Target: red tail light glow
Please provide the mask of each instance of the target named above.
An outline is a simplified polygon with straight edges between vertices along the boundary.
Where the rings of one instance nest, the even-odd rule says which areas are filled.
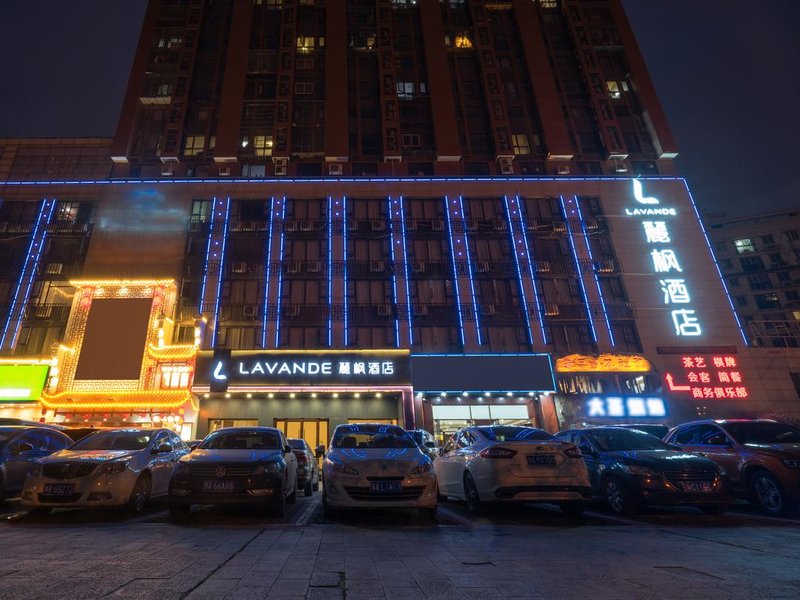
[[[480,456],[484,458],[495,459],[509,459],[515,456],[518,453],[515,451],[507,448],[499,447],[491,447],[480,452]]]

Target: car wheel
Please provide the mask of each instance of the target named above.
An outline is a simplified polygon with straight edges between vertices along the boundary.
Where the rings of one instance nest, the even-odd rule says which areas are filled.
[[[787,495],[778,481],[772,474],[765,470],[758,470],[750,478],[749,483],[749,487],[752,499],[759,507],[761,511],[769,515],[784,515],[790,513],[790,503]]]
[[[306,484],[304,488],[304,496],[310,496],[314,494],[313,486],[310,480],[309,480]]]
[[[473,478],[469,472],[467,472],[464,477],[464,494],[468,510],[474,514],[478,514],[482,511],[484,506],[480,499],[478,490]]]
[[[437,505],[433,507],[425,508],[419,508],[420,515],[426,520],[435,523],[438,509]]]
[[[724,515],[727,509],[727,505],[718,504],[716,505],[707,505],[699,506],[699,508],[703,514],[708,515],[714,515],[719,516]]]
[[[142,473],[137,480],[135,484],[128,503],[129,510],[135,514],[139,514],[144,511],[149,502],[151,486],[150,476],[146,473]]]
[[[582,515],[585,510],[586,506],[583,502],[565,502],[559,504],[561,511],[565,514],[571,516],[578,516]]]
[[[623,515],[630,515],[635,513],[637,508],[630,492],[624,485],[621,480],[616,477],[609,477],[604,483],[603,489],[606,501],[611,511],[616,514]]]
[[[176,504],[170,503],[168,507],[169,511],[170,517],[177,520],[184,519],[189,515],[191,508],[191,504]]]
[[[323,515],[327,518],[336,518],[337,514],[336,510],[328,504],[327,495],[323,490],[322,499]]]

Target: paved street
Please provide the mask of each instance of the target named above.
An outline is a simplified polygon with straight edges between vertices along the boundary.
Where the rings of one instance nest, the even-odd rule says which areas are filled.
[[[429,523],[412,512],[384,512],[349,515],[335,522],[322,519],[319,493],[310,498],[300,498],[284,519],[269,518],[250,510],[196,509],[187,524],[170,524],[163,503],[156,503],[146,515],[135,518],[116,512],[60,511],[44,516],[28,516],[7,504],[0,526],[0,598],[20,599],[119,598],[182,598],[385,599],[458,598],[480,599],[553,598],[797,598],[800,581],[800,521],[763,518],[744,506],[723,517],[706,517],[692,510],[651,510],[632,519],[616,518],[597,507],[582,517],[566,517],[554,508],[529,506],[499,509],[482,518],[470,517],[460,503],[443,503],[436,523]]]

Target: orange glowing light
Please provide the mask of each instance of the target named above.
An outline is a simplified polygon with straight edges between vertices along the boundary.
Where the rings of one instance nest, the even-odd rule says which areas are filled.
[[[197,347],[194,345],[178,345],[159,347],[149,343],[147,350],[147,357],[154,360],[167,360],[171,361],[190,360],[194,358],[197,352]]]
[[[69,410],[76,413],[82,410],[106,410],[127,411],[180,409],[189,402],[194,410],[198,410],[198,405],[193,395],[187,390],[172,390],[168,391],[101,392],[63,392],[56,394],[43,393],[41,399],[42,407],[53,410]]]
[[[562,373],[575,372],[649,372],[652,368],[650,363],[645,357],[637,355],[628,355],[604,353],[597,356],[580,354],[573,354],[556,359],[556,372]]]

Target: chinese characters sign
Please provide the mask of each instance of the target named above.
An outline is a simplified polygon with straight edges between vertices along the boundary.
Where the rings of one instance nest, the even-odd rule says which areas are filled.
[[[673,208],[647,208],[625,209],[628,216],[640,216],[650,218],[642,221],[642,228],[648,248],[648,254],[653,274],[657,274],[663,305],[668,308],[674,334],[679,337],[691,337],[703,335],[701,323],[692,304],[693,300],[689,290],[680,258],[674,245],[668,220],[652,218],[676,216],[678,212]],[[639,204],[651,206],[660,205],[660,200],[654,197],[645,197],[641,182],[634,178],[633,183],[634,197]]]
[[[733,355],[682,355],[681,360],[681,369],[677,374],[666,373],[665,377],[669,390],[675,392],[686,392],[696,399],[743,399],[749,396],[737,358]]]
[[[644,417],[666,417],[666,407],[663,398],[647,396],[591,396],[586,399],[586,417],[606,417],[627,418]]]
[[[410,381],[409,355],[407,351],[376,351],[372,353],[347,351],[307,352],[266,351],[262,352],[232,352],[223,350],[212,353],[202,353],[198,358],[196,384],[202,385],[207,383],[212,391],[224,391],[231,386],[253,386],[272,387],[276,386],[345,385],[408,385]]]

